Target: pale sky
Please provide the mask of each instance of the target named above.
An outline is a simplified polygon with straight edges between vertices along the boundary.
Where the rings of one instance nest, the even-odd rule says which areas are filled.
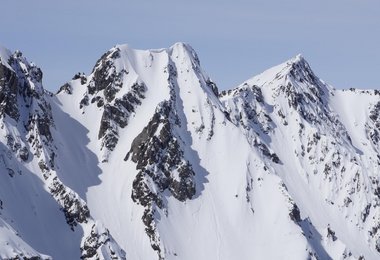
[[[97,60],[104,52],[117,44],[128,43],[132,48],[140,49],[169,47],[176,42],[187,42],[197,51],[202,66],[221,89],[232,88],[251,77],[300,53],[307,59],[316,74],[336,88],[380,88],[380,0],[320,0],[316,1],[300,0],[202,0],[185,1],[181,0],[69,0],[62,1],[46,0],[3,0],[1,4],[0,27],[0,44],[12,50],[20,49],[28,59],[34,62],[44,70],[44,87],[54,92],[77,72],[89,73]]]

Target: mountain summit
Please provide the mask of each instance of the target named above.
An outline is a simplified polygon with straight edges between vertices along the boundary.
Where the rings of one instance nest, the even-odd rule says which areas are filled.
[[[0,210],[0,259],[378,259],[380,255],[380,187],[378,174],[380,162],[380,96],[377,90],[336,90],[317,77],[303,57],[299,55],[250,79],[233,89],[221,92],[201,67],[196,53],[188,44],[176,43],[171,48],[154,50],[135,50],[126,45],[117,45],[100,57],[89,76],[79,72],[54,95],[42,88],[42,71],[19,52],[12,53],[4,48],[0,48]]]

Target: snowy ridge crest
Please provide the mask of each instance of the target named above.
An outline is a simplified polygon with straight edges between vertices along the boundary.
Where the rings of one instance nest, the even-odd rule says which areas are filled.
[[[244,82],[236,88],[219,93],[217,86],[203,70],[196,53],[189,44],[177,43],[169,48],[152,50],[135,50],[126,45],[116,45],[99,58],[89,76],[79,72],[55,94],[44,91],[42,84],[42,71],[19,53],[0,48],[0,223],[0,258],[6,259],[222,259],[378,259],[380,255],[380,185],[378,173],[380,169],[380,96],[378,91],[336,90],[317,77],[306,60],[299,55]]]

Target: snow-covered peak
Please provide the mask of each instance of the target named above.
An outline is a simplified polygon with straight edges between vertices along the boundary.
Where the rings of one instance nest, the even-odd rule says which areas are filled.
[[[191,53],[194,52],[193,48],[189,44],[182,42],[177,42],[168,48],[163,48],[145,49],[136,49],[132,47],[128,44],[118,44],[114,46],[111,50],[115,49],[119,49],[123,51],[132,52],[143,52],[150,53],[148,52],[155,53],[168,53],[174,50],[181,50],[186,51]]]
[[[298,81],[302,81],[307,80],[313,84],[317,79],[310,66],[303,56],[299,54],[294,57],[259,74],[246,81],[238,87],[250,86],[254,85],[260,87],[275,86],[284,85],[286,80]],[[233,92],[230,89],[229,93]],[[226,91],[222,94],[225,95]]]
[[[196,52],[195,51],[192,47],[192,46],[186,43],[180,42],[178,42],[174,44],[169,48],[171,54],[181,53],[192,60],[197,61],[195,62],[199,63],[199,59]]]
[[[42,79],[42,72],[33,62],[29,62],[23,55],[21,51],[17,50],[13,53],[8,49],[7,48],[0,45],[0,65],[3,65],[8,69],[13,72],[21,74],[31,74],[29,78],[34,81],[36,81],[40,82]],[[39,71],[37,76],[36,74],[37,70]]]
[[[170,48],[171,49],[177,48],[181,49],[192,50],[194,49],[191,47],[192,46],[184,42],[177,42],[173,44]]]
[[[307,62],[301,53],[298,54],[287,61],[290,62],[296,63],[301,62]]]
[[[176,73],[176,71],[170,69],[172,63],[175,63],[174,60],[179,61],[182,67],[187,67],[186,70],[195,70],[197,73],[204,74],[204,78],[208,78],[200,68],[198,56],[192,47],[185,43],[178,42],[174,44],[169,48],[153,49],[144,50],[131,48],[128,44],[124,44],[116,45],[104,54],[102,56],[95,65],[91,74],[87,79],[89,81],[98,77],[102,73],[105,78],[111,79],[112,74],[124,74],[128,75],[128,78],[137,81],[146,83],[151,81],[155,81],[155,76],[165,73]],[[101,83],[101,88],[107,86],[110,81],[107,80]],[[75,77],[75,79],[79,79],[81,77]]]
[[[117,45],[102,55],[95,65],[91,74],[87,76],[80,74],[75,75],[72,81],[64,85],[59,92],[59,96],[71,102],[77,102],[73,106],[81,109],[81,114],[91,115],[92,120],[88,124],[93,124],[95,117],[100,124],[97,138],[101,141],[100,149],[104,151],[104,161],[108,160],[108,151],[113,151],[119,139],[119,131],[128,126],[129,122],[135,115],[144,102],[149,102],[147,115],[152,115],[160,102],[174,98],[180,92],[179,88],[189,93],[196,93],[205,98],[210,97],[216,105],[221,106],[218,96],[218,91],[216,86],[202,69],[197,54],[190,45],[183,43],[176,43],[171,47],[164,49],[140,50],[131,48],[128,44]]]
[[[222,99],[238,95],[243,91],[256,92],[260,89],[261,94],[267,97],[267,101],[274,104],[277,103],[279,98],[285,99],[291,106],[296,107],[302,103],[306,104],[311,103],[319,102],[319,105],[323,105],[323,96],[329,95],[334,89],[316,76],[308,63],[302,55],[298,53],[298,55],[277,66],[273,67],[254,77],[246,81],[235,89],[224,91],[220,94]]]
[[[43,74],[40,68],[37,67],[34,63],[30,63],[22,54],[20,51],[16,51],[12,54],[9,50],[3,47],[0,47],[0,92],[2,97],[1,100],[2,105],[0,108],[0,115],[2,116],[7,115],[17,121],[18,121],[20,117],[28,117],[28,113],[33,110],[36,113],[41,110],[41,106],[33,101],[42,100],[45,93],[45,91],[42,86],[42,78]]]
[[[305,59],[300,55],[266,71],[218,97],[217,88],[202,69],[195,51],[187,43],[177,43],[166,49],[136,50],[127,45],[116,45],[99,59],[90,75],[78,74],[55,96],[34,91],[41,88],[42,73],[19,52],[12,53],[4,48],[0,50],[0,113],[6,116],[0,119],[0,223],[0,259],[33,257],[61,259],[142,259],[328,259],[379,259],[380,245],[380,184],[378,174],[380,167],[380,97],[378,92],[335,91],[316,76]]]
[[[311,70],[310,66],[307,61],[302,54],[297,54],[297,55],[278,65],[272,68],[278,70],[277,73],[282,72],[283,74],[288,73],[293,69],[291,68],[297,67],[301,69],[307,70]]]
[[[264,155],[276,154],[281,162],[273,165],[301,209],[301,215],[308,215],[317,229],[326,228],[328,234],[335,236],[334,241],[339,237],[352,252],[343,254],[342,260],[349,255],[364,255],[366,259],[377,259],[375,251],[380,252],[380,229],[378,203],[379,194],[377,173],[380,164],[379,155],[379,97],[376,91],[351,90],[347,91],[335,90],[316,76],[308,63],[301,55],[297,56],[246,81],[235,89],[222,93],[221,98],[233,122],[245,131],[248,140],[253,146],[268,147],[262,150]],[[320,209],[316,210],[312,193],[318,195]],[[306,193],[301,187],[305,185],[309,188]],[[326,216],[318,212],[329,212]]]

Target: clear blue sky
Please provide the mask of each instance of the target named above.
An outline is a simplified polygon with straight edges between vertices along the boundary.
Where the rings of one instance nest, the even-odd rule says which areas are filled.
[[[79,71],[89,73],[98,58],[107,50],[116,44],[127,43],[134,48],[140,49],[169,47],[174,43],[180,41],[189,43],[197,51],[203,67],[218,85],[222,89],[230,88],[270,67],[282,62],[300,53],[308,60],[317,75],[337,88],[357,87],[362,88],[380,88],[380,0],[320,0],[316,1],[298,0],[233,0],[194,0],[190,1],[176,0],[67,0],[63,1],[43,0],[5,0],[1,2],[0,29],[0,44],[12,50],[19,49],[31,60],[43,69],[45,88],[55,91]]]

